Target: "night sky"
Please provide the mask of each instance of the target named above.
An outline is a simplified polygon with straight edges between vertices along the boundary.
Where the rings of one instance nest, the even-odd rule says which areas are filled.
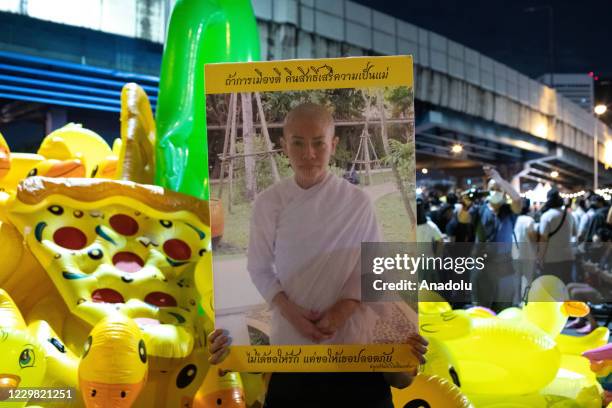
[[[591,0],[553,0],[540,2],[528,0],[353,0],[360,3],[440,34],[472,48],[534,78],[549,70],[549,19],[547,9],[526,13],[525,8],[546,5],[552,5],[554,17],[555,71],[565,73],[585,73],[593,71],[603,77],[612,77],[612,0],[595,1]]]

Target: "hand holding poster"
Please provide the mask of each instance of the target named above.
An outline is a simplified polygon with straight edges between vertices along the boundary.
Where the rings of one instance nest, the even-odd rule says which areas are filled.
[[[242,371],[411,371],[419,364],[407,340],[417,331],[415,299],[366,303],[362,298],[361,243],[382,241],[381,222],[387,216],[403,226],[398,237],[382,228],[386,238],[402,241],[414,241],[414,156],[412,82],[412,60],[408,56],[281,61],[206,65],[209,162],[213,167],[210,180],[219,179],[218,190],[211,188],[212,195],[222,198],[228,211],[223,239],[214,252],[215,309],[216,327],[228,330],[233,342],[221,367]],[[401,169],[390,157],[402,146],[409,147]],[[392,194],[400,214],[381,206],[380,199]]]

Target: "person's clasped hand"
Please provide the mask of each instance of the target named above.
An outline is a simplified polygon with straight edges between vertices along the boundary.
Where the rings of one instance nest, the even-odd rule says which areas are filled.
[[[273,302],[278,306],[283,317],[289,321],[298,331],[301,335],[315,342],[318,342],[330,339],[332,336],[317,327],[316,324],[322,317],[321,313],[305,309],[294,303],[286,296],[284,292],[281,292],[274,297]]]
[[[352,299],[341,299],[325,312],[322,315],[320,319],[316,323],[316,327],[322,332],[329,336],[333,336],[337,330],[341,328],[359,306],[359,302]]]

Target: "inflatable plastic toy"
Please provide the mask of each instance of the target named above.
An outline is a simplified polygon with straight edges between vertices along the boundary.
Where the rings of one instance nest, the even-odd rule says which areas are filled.
[[[440,377],[422,374],[418,374],[411,385],[402,390],[392,389],[394,406],[397,408],[436,408],[440,407],[449,408],[475,408],[466,396],[462,394],[458,387],[452,383]]]
[[[246,408],[244,392],[240,376],[239,374],[230,372],[220,376],[217,370],[209,370],[209,371],[203,383],[194,400],[193,408],[207,408],[211,407],[228,408]]]
[[[9,389],[41,387],[46,370],[46,360],[44,350],[28,330],[24,320],[15,304],[5,291],[0,288],[0,354],[3,358],[0,358],[0,407],[24,407],[26,402],[1,402],[9,398]]]
[[[580,355],[589,350],[603,346],[608,343],[610,335],[609,329],[605,327],[599,327],[592,332],[583,336],[575,336],[560,334],[555,338],[557,345],[562,353],[576,355]]]
[[[37,177],[30,177],[22,183],[15,199],[10,206],[9,218],[22,232],[29,246],[48,273],[70,308],[76,315],[92,325],[117,309],[131,318],[143,318],[143,331],[157,339],[155,347],[150,350],[153,356],[168,357],[184,357],[191,351],[193,344],[193,331],[189,327],[197,313],[195,305],[198,296],[193,284],[193,269],[188,267],[206,255],[210,248],[210,233],[208,225],[208,210],[204,202],[134,183],[86,179],[63,180]],[[156,319],[158,324],[146,324]],[[139,301],[129,303],[130,298]],[[122,288],[121,292],[113,288]]]
[[[566,308],[563,307],[563,303],[569,299],[567,291],[563,282],[555,276],[549,275],[544,275],[533,281],[528,294],[528,302],[523,310],[526,319],[553,337],[557,336],[562,330],[567,321]]]
[[[606,406],[612,402],[612,344],[606,344],[606,345],[583,353],[583,356],[589,359],[591,370],[596,374],[598,382],[599,382],[604,390],[604,402]]]
[[[145,184],[153,184],[155,174],[155,149],[156,135],[155,124],[149,100],[144,90],[136,84],[130,83],[124,86],[121,93],[121,142],[119,148],[119,157],[117,165],[120,171],[117,178]]]
[[[76,390],[76,370],[78,359],[60,340],[58,336],[45,321],[35,319],[27,327],[21,313],[9,295],[4,290],[0,288],[0,357],[0,407],[4,408],[25,406],[27,402],[7,401],[9,388],[64,388],[71,387]]]
[[[0,180],[0,191],[10,194],[14,194],[20,181],[27,177],[31,170],[38,164],[46,159],[42,156],[37,154],[21,153],[16,153],[12,152],[10,155],[10,169]]]
[[[63,177],[67,178],[76,177],[86,177],[86,169],[82,162],[78,159],[70,159],[61,161],[53,159],[48,159],[38,163],[32,168],[28,174],[29,177],[38,175],[48,177],[57,177],[55,178]]]
[[[497,317],[496,313],[492,310],[488,308],[480,306],[475,306],[477,307],[472,307],[466,310],[466,311],[470,316],[475,317],[482,318],[486,318]]]
[[[535,393],[554,379],[560,365],[561,355],[552,338],[537,327],[503,320],[486,318],[473,320],[470,335],[464,337],[447,341],[446,345],[457,360],[460,368],[462,389],[467,395],[480,394],[513,395]],[[537,370],[529,368],[537,366]]]
[[[80,388],[87,408],[130,408],[146,384],[148,368],[148,359],[145,342],[137,325],[130,318],[117,314],[106,317],[95,326],[86,341],[82,358],[79,367],[79,378]]]
[[[437,314],[433,313],[427,314],[419,314],[420,331],[422,335],[442,340],[447,340],[459,338],[466,336],[471,332],[472,326],[472,319],[464,310],[451,310]]]
[[[251,61],[260,59],[259,40],[256,21],[250,0],[178,0],[173,10],[162,61],[156,116],[157,120],[156,183],[166,188],[204,199],[209,199],[204,72],[204,64],[218,62]]]
[[[442,376],[461,386],[461,391],[478,407],[569,407],[576,406],[593,408],[601,405],[599,386],[589,367],[588,360],[575,353],[590,345],[608,342],[609,330],[601,328],[591,335],[579,337],[564,336],[560,333],[569,316],[581,316],[589,311],[585,303],[568,301],[563,283],[555,277],[544,276],[533,282],[528,298],[529,302],[524,308],[508,308],[496,316],[480,308],[466,310],[451,310],[442,302],[429,302],[424,310],[419,310],[420,333],[430,340],[431,353],[427,355],[426,373]]]
[[[548,384],[540,390],[541,394],[562,396],[577,401],[581,407],[597,408],[601,407],[601,389],[594,374],[590,370],[588,360],[584,357],[573,355],[562,355],[560,367],[554,379]]]
[[[100,164],[109,156],[113,153],[105,140],[93,131],[83,128],[80,124],[70,123],[54,131],[45,137],[37,153],[42,156],[48,159],[54,159],[62,161],[74,159],[78,159],[85,165],[87,177],[94,177]]]
[[[118,312],[134,320],[140,328],[150,355],[157,363],[150,366],[149,377],[157,392],[143,390],[136,406],[157,407],[173,406],[192,400],[207,371],[204,322],[198,313],[199,294],[195,287],[194,274],[196,264],[202,262],[210,267],[210,234],[208,209],[206,202],[155,187],[126,182],[91,179],[60,179],[29,177],[21,183],[15,198],[8,203],[8,218],[23,235],[29,247],[47,273],[69,312],[49,317],[53,327],[61,327],[66,336],[65,342],[73,347],[84,342],[90,329],[107,316]],[[49,313],[43,300],[39,306],[34,306],[32,313],[41,316]],[[165,394],[159,391],[161,384],[166,384]]]
[[[498,396],[480,396],[472,398],[475,407],[480,408],[587,408],[575,401],[566,397],[554,395],[550,395],[530,394],[531,395],[506,396],[502,398]]]

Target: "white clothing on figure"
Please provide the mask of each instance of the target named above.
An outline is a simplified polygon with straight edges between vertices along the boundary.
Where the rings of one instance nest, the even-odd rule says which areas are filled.
[[[596,210],[593,208],[589,208],[585,214],[581,217],[580,224],[578,225],[577,236],[579,241],[582,241],[586,239],[587,232],[590,222],[591,218],[595,215]]]
[[[566,214],[564,219],[562,210],[555,208],[551,208],[541,215],[539,226],[539,232],[541,236],[548,236],[547,248],[544,261],[546,263],[551,263],[574,260],[575,256],[572,248],[571,241],[572,236],[575,235],[576,229],[572,215]],[[559,228],[552,237],[548,237],[550,233],[554,232],[558,228]],[[560,223],[563,219],[563,224]]]
[[[515,223],[514,232],[517,245],[513,245],[512,250],[512,257],[516,260],[528,260],[535,261],[535,244],[530,241],[529,234],[536,231],[535,222],[533,218],[527,215],[519,215]]]
[[[416,230],[416,242],[423,243],[430,243],[440,241],[442,241],[442,234],[438,227],[435,223],[428,219],[427,218],[427,222],[422,224],[418,224]]]
[[[533,218],[527,215],[519,215],[515,223],[514,230],[514,234],[516,238],[516,245],[512,245],[512,257],[514,261],[514,269],[519,274],[521,281],[521,287],[520,294],[524,294],[533,280],[535,274],[536,244],[530,241],[529,236],[531,233],[535,233],[537,227]]]
[[[342,299],[352,299],[361,300],[361,273],[360,268],[361,242],[380,242],[380,234],[371,201],[364,191],[329,172],[323,181],[308,189],[302,189],[293,178],[285,179],[267,189],[257,196],[253,208],[250,229],[247,268],[254,284],[262,296],[272,307],[271,344],[314,344],[313,341],[302,336],[271,302],[276,294],[283,291],[292,302],[307,310],[323,312]],[[326,344],[365,344],[370,342],[374,316],[372,311],[362,304]]]
[[[582,218],[586,216],[586,212],[580,206],[576,206],[578,207],[571,213],[574,218],[575,224],[579,230],[580,227]]]

